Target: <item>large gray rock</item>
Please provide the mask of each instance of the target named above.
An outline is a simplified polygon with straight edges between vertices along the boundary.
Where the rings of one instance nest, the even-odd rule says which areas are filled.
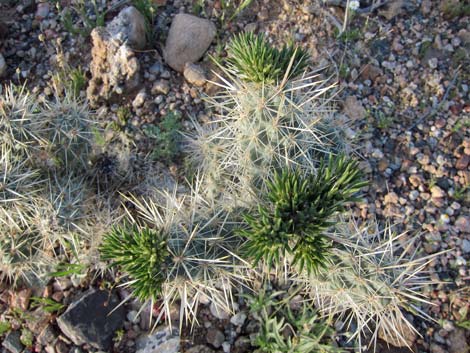
[[[119,299],[115,295],[111,295],[106,291],[97,291],[92,289],[85,294],[82,298],[70,305],[67,309],[57,320],[58,325],[62,332],[77,345],[81,345],[86,343],[96,348],[106,350],[111,346],[113,337],[116,330],[122,327],[125,319],[125,309],[121,306],[115,310],[119,303]]]
[[[216,27],[211,21],[186,14],[177,14],[174,18],[171,25],[164,51],[164,58],[168,65],[178,72],[183,72],[186,63],[193,63],[199,60],[203,55],[210,45],[216,34]]]
[[[145,18],[133,7],[125,7],[120,13],[106,28],[100,27],[93,29],[91,36],[93,45],[92,50],[92,61],[90,65],[90,69],[92,76],[87,91],[87,96],[92,106],[98,106],[101,101],[109,101],[117,98],[122,95],[133,92],[140,85],[140,66],[135,54],[134,49],[142,49],[145,45]]]
[[[177,328],[162,327],[151,334],[140,337],[136,342],[137,353],[175,353],[179,352],[180,346],[180,341],[179,332]]]

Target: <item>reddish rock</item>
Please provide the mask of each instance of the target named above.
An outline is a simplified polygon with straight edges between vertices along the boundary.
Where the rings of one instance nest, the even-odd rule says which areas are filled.
[[[463,170],[467,168],[470,162],[470,156],[466,154],[463,154],[457,161],[455,167],[459,170]]]

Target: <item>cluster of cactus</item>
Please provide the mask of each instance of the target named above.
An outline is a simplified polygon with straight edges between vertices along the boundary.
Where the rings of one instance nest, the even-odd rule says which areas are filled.
[[[216,210],[212,205],[201,198],[199,193],[193,189],[190,193],[180,198],[174,193],[156,191],[152,197],[143,200],[136,197],[130,197],[125,200],[134,207],[134,212],[128,212],[129,216],[126,222],[133,226],[125,228],[116,228],[105,236],[100,250],[104,259],[110,260],[113,265],[119,266],[129,278],[127,285],[133,289],[134,295],[144,302],[148,300],[155,302],[160,301],[162,316],[157,318],[156,323],[164,316],[171,320],[171,306],[176,300],[180,301],[181,308],[179,321],[181,325],[196,318],[198,303],[210,300],[219,311],[232,311],[233,301],[232,288],[246,268],[235,255],[241,241],[234,233],[239,223],[230,220],[225,212]]]
[[[292,46],[278,50],[269,45],[262,36],[245,34],[236,38],[229,48],[228,67],[221,67],[223,74],[220,93],[207,99],[217,116],[205,126],[195,123],[196,135],[189,138],[189,154],[201,178],[186,196],[178,198],[176,193],[150,192],[144,201],[136,196],[127,197],[126,202],[134,206],[127,211],[129,226],[116,228],[107,235],[101,248],[103,257],[123,269],[136,296],[143,300],[160,300],[169,319],[171,304],[178,299],[181,303],[180,322],[196,317],[198,304],[208,299],[221,310],[231,310],[233,284],[249,282],[252,271],[257,274],[272,266],[285,268],[290,279],[304,286],[306,295],[314,301],[320,314],[345,320],[350,328],[356,327],[351,338],[360,340],[369,335],[373,344],[380,333],[394,336],[399,343],[404,341],[403,329],[412,329],[402,310],[420,313],[419,305],[426,302],[420,291],[428,283],[424,271],[429,258],[416,259],[408,258],[412,245],[399,249],[400,237],[383,238],[386,232],[370,226],[360,227],[354,223],[343,221],[342,215],[364,185],[358,163],[348,156],[352,148],[344,126],[340,128],[331,109],[330,85],[315,72],[298,77],[307,66],[308,57],[305,52]],[[320,338],[316,341],[285,341],[267,331],[285,328],[285,322],[267,315],[260,337],[266,345],[264,352],[272,351],[271,343],[283,348],[279,351],[291,351],[292,346],[330,351],[328,347],[315,346],[323,334],[305,330],[305,336]],[[306,325],[316,325],[312,322],[302,322]]]
[[[68,95],[56,96],[53,100],[40,103],[37,96],[29,93],[25,87],[16,87],[12,85],[4,87],[0,100],[0,138],[2,142],[0,153],[1,178],[0,203],[0,225],[2,232],[0,239],[0,279],[5,278],[14,284],[20,280],[33,281],[41,279],[60,261],[70,255],[70,249],[86,246],[86,239],[89,234],[89,221],[85,205],[88,199],[84,178],[86,174],[87,156],[91,148],[90,136],[91,126],[90,113],[86,106]]]

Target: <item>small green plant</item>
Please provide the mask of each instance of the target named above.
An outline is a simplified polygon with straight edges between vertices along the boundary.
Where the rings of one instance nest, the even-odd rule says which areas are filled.
[[[247,8],[254,0],[222,0],[220,1],[222,12],[221,20],[223,24],[226,21],[230,22],[234,19],[239,16],[241,12]]]
[[[24,328],[21,330],[20,341],[24,346],[28,347],[32,347],[34,338],[33,333],[29,330],[25,328]]]
[[[166,235],[161,230],[152,230],[145,227],[140,229],[136,226],[132,227],[114,227],[112,231],[105,236],[100,250],[103,260],[110,260],[113,266],[119,266],[130,278],[128,283],[133,289],[133,295],[143,301],[150,299],[156,300],[161,292],[161,288],[166,276],[164,265],[168,256]]]
[[[11,324],[8,322],[0,321],[0,336],[10,331],[11,329]]]
[[[54,272],[52,272],[48,275],[51,277],[63,277],[70,276],[74,275],[79,276],[83,275],[86,269],[86,266],[82,264],[63,263],[57,265]]]
[[[116,330],[113,338],[113,342],[115,347],[118,347],[123,340],[125,335],[125,331],[123,329],[120,329]]]
[[[265,203],[260,204],[257,213],[245,215],[245,220],[249,227],[239,232],[248,239],[245,246],[248,256],[253,258],[255,266],[262,260],[267,263],[268,269],[273,264],[277,266],[281,265],[286,256],[292,256],[292,265],[297,267],[300,272],[305,269],[309,272],[315,272],[320,268],[326,266],[331,242],[324,232],[334,224],[333,217],[340,212],[344,211],[346,203],[356,200],[355,196],[366,184],[362,179],[357,162],[340,155],[340,157],[330,157],[327,162],[322,161],[315,175],[303,175],[297,171],[286,171],[275,175],[273,181],[268,183],[268,192]]]
[[[152,155],[153,158],[168,163],[174,160],[179,156],[181,149],[181,138],[180,131],[182,130],[181,117],[181,113],[175,111],[171,111],[166,114],[158,125],[150,125],[145,128],[146,135],[154,141],[154,145]]]
[[[460,0],[459,1],[455,1],[447,3],[443,3],[442,10],[444,17],[448,19],[452,19],[458,17],[469,16],[470,14],[470,6],[466,1]]]
[[[361,39],[363,35],[360,29],[355,28],[353,29],[346,30],[342,32],[341,33],[338,29],[335,34],[337,39],[344,43],[353,42],[354,42]]]
[[[270,45],[262,34],[256,35],[252,32],[245,32],[233,38],[229,46],[227,63],[229,64],[229,69],[239,77],[244,80],[257,83],[272,83],[282,80],[285,76],[292,77],[298,76],[307,68],[309,57],[307,52],[300,48],[289,45],[285,46],[280,50]]]
[[[79,35],[83,37],[89,36],[92,30],[96,27],[105,26],[105,15],[112,9],[104,10],[97,0],[91,0],[92,10],[90,13],[85,0],[77,0],[75,7],[68,7],[63,11],[62,20],[64,27],[68,32],[74,35]],[[77,15],[81,22],[81,26],[76,26],[77,21],[73,18]]]
[[[87,79],[85,74],[79,66],[78,68],[72,69],[69,74],[71,90],[72,94],[77,98],[80,97],[80,92],[85,88],[87,83]]]
[[[37,297],[31,297],[32,307],[33,308],[41,307],[45,312],[52,313],[61,311],[65,306],[61,303],[49,298]]]
[[[152,0],[132,0],[133,6],[144,16],[145,20],[147,43],[153,43],[155,36],[155,31],[154,26],[158,5]]]
[[[453,198],[459,201],[470,200],[470,192],[469,194],[470,189],[470,185],[465,185],[461,187],[456,187],[452,196]]]
[[[250,307],[250,311],[260,323],[260,329],[256,336],[254,343],[257,348],[254,352],[261,353],[308,353],[312,352],[325,353],[336,353],[344,351],[333,346],[331,337],[334,331],[329,325],[321,320],[317,312],[305,302],[301,304],[301,308],[293,310],[289,305],[289,298],[281,300],[273,299],[285,293],[281,291],[266,295],[262,290],[263,299],[256,296],[248,297]],[[257,304],[262,302],[266,305],[260,306]],[[268,302],[265,298],[271,298]]]
[[[122,106],[117,109],[116,115],[118,120],[111,122],[110,127],[115,131],[123,131],[127,125],[129,120],[132,116],[131,112],[128,107],[122,107]]]

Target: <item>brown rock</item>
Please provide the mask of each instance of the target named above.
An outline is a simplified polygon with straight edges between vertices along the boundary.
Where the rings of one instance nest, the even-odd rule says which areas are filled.
[[[90,65],[90,69],[92,76],[87,92],[87,96],[91,105],[96,107],[99,102],[114,100],[121,95],[133,92],[138,86],[140,82],[140,76],[139,72],[140,66],[132,47],[139,49],[145,47],[145,21],[142,15],[133,7],[127,7],[121,11],[119,15],[105,28],[101,27],[97,27],[92,31],[91,36],[93,45],[92,52],[92,61]]]
[[[376,78],[382,75],[383,75],[383,71],[379,68],[371,64],[366,64],[362,70],[361,75],[360,75],[363,80],[368,80],[375,81]]]
[[[467,168],[470,162],[470,156],[466,154],[463,154],[457,161],[455,167],[459,170],[463,170]]]
[[[366,111],[362,105],[362,103],[354,96],[348,96],[345,101],[344,104],[343,111],[350,119],[354,120],[363,119],[366,115]]]
[[[164,53],[164,58],[168,65],[178,72],[183,72],[186,63],[194,63],[200,59],[209,47],[216,34],[216,27],[211,21],[186,14],[177,14],[173,19],[165,46]]]
[[[19,310],[25,311],[27,310],[29,306],[30,300],[32,294],[32,290],[28,288],[29,289],[24,289],[18,292],[10,292],[10,306],[14,308],[21,309]]]

